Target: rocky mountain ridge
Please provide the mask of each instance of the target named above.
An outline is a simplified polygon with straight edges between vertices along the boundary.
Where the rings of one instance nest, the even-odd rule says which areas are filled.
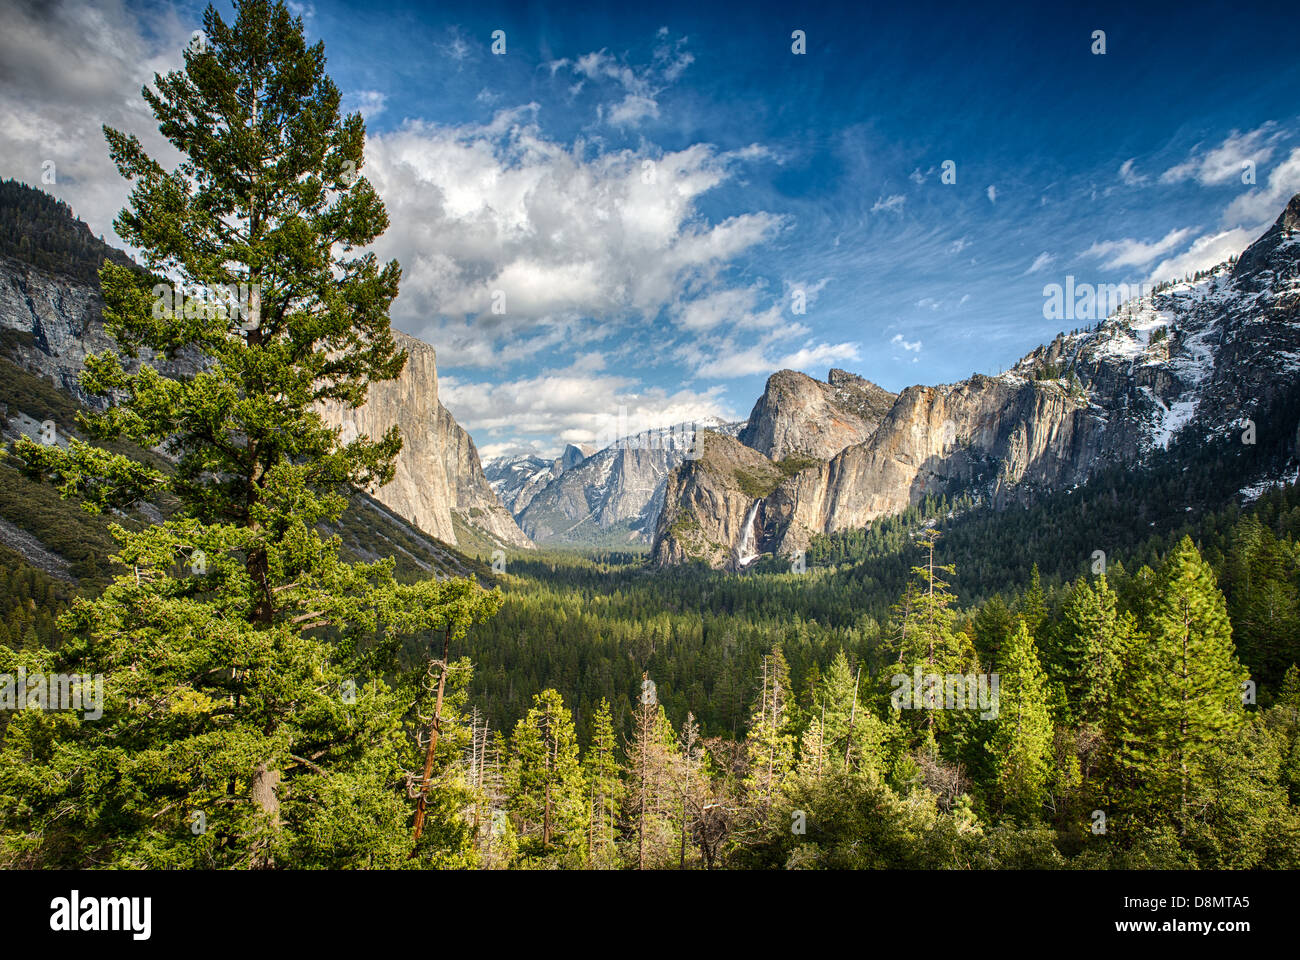
[[[626,437],[584,459],[545,486],[518,516],[522,530],[538,541],[560,543],[650,544],[663,503],[666,481],[673,468],[694,455],[694,438],[707,431],[693,429],[699,424],[688,430],[677,426],[645,431]],[[707,426],[719,430],[738,430],[738,426],[710,419]]]
[[[490,484],[507,509],[517,518],[544,487],[566,471],[579,465],[598,450],[594,445],[569,443],[559,457],[551,460],[532,454],[496,457],[484,463],[483,468]]]
[[[896,395],[858,376],[839,369],[831,369],[825,383],[798,371],[783,370],[771,375],[738,440],[776,462],[795,456],[828,459],[848,446],[866,440],[876,429],[893,404]]]
[[[367,403],[357,411],[324,410],[325,419],[352,432],[378,436],[396,423],[404,436],[393,481],[373,492],[376,500],[420,529],[452,546],[458,544],[457,520],[473,530],[489,545],[526,548],[532,545],[495,494],[484,475],[474,443],[438,399],[435,350],[429,345],[400,333],[395,335],[411,357],[398,380],[373,384]],[[0,256],[0,330],[4,335],[6,354],[19,366],[46,379],[84,405],[100,406],[103,399],[86,395],[77,380],[88,355],[116,348],[102,323],[102,299],[97,285],[68,273],[54,271],[11,256]],[[183,358],[162,363],[145,352],[133,364],[149,362],[168,376],[182,376],[196,371],[198,362]],[[65,231],[85,230],[64,207]],[[125,257],[98,241],[98,256]]]
[[[372,383],[365,404],[354,411],[332,404],[321,411],[327,423],[342,427],[345,440],[359,435],[382,436],[392,425],[400,429],[404,445],[396,460],[394,478],[372,493],[376,500],[421,529],[447,543],[458,544],[455,519],[477,530],[502,547],[532,547],[531,543],[502,504],[483,472],[473,440],[439,401],[435,348],[414,338],[395,332],[397,343],[409,353],[406,366],[397,380]]]
[[[1094,329],[1064,336],[1033,350],[999,377],[976,375],[954,384],[903,389],[871,434],[824,459],[799,463],[769,491],[747,497],[743,488],[725,479],[737,453],[714,444],[706,457],[681,465],[669,481],[669,497],[656,528],[653,556],[662,564],[697,558],[716,566],[741,567],[756,553],[792,553],[805,548],[814,536],[867,526],[877,518],[896,513],[932,494],[972,493],[999,507],[1081,483],[1104,464],[1141,462],[1187,428],[1222,434],[1239,428],[1291,386],[1300,367],[1300,195],[1292,199],[1275,224],[1234,263],[1225,263],[1194,282],[1168,284],[1117,309]],[[798,448],[788,442],[764,445],[776,451]],[[798,383],[784,371],[772,378]]]

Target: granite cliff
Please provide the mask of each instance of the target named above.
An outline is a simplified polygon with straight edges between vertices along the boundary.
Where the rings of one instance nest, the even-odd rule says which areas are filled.
[[[352,411],[333,404],[322,410],[327,422],[344,428],[344,438],[363,434],[378,438],[392,426],[398,426],[403,440],[392,481],[372,492],[379,502],[433,536],[454,545],[459,543],[455,520],[486,535],[492,541],[504,547],[531,547],[531,541],[524,535],[496,495],[485,476],[473,440],[439,401],[435,350],[426,343],[399,333],[395,339],[409,353],[406,367],[396,380],[371,384],[365,405]]]
[[[355,432],[379,435],[395,424],[402,430],[403,444],[393,481],[373,492],[376,500],[426,533],[454,546],[458,543],[457,520],[484,537],[487,544],[517,547],[532,546],[486,481],[473,441],[439,401],[434,349],[420,341],[400,334],[396,335],[411,357],[398,380],[373,384],[367,403],[356,411],[326,410],[326,419]],[[81,275],[53,270],[14,257],[0,256],[0,330],[5,334],[5,354],[22,367],[50,381],[85,405],[102,407],[103,399],[85,394],[77,380],[88,355],[116,348],[102,323],[102,302],[98,286]],[[184,357],[162,363],[145,352],[131,364],[149,362],[168,376],[183,376],[197,370],[197,363]],[[124,258],[97,240],[92,255]],[[73,220],[70,229],[85,225]]]
[[[868,526],[874,519],[899,512],[930,494],[971,494],[998,507],[1082,483],[1104,464],[1129,463],[1137,466],[1185,430],[1219,435],[1240,429],[1292,386],[1300,366],[1300,195],[1292,199],[1275,224],[1234,262],[1226,262],[1191,281],[1167,284],[1121,305],[1093,329],[1060,336],[1032,351],[999,377],[975,375],[955,384],[906,387],[877,422],[859,414],[861,425],[845,430],[840,406],[817,399],[846,376],[834,370],[826,385],[787,370],[774,375],[740,436],[785,475],[768,492],[725,483],[737,452],[712,443],[702,460],[679,467],[668,481],[668,497],[657,527],[653,553],[660,564],[700,558],[715,566],[738,566],[753,553],[797,553],[817,535]],[[856,431],[866,435],[833,449]]]
[[[636,433],[591,454],[573,444],[543,473],[536,474],[532,480],[545,479],[541,486],[516,502],[516,518],[526,534],[539,542],[571,544],[648,545],[654,536],[656,522],[663,505],[668,477],[674,468],[690,459],[697,451],[692,448],[693,438],[706,432],[692,423]],[[734,434],[740,425],[709,421],[708,427],[723,434]],[[489,470],[509,470],[508,464],[489,464]]]
[[[873,433],[892,406],[895,395],[860,377],[839,369],[832,369],[824,383],[797,371],[783,370],[772,375],[738,437],[740,441],[775,461],[795,457],[830,458],[848,446],[865,441]]]

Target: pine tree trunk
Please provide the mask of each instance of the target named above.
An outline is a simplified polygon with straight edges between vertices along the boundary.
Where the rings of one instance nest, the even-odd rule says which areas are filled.
[[[411,856],[415,856],[415,847],[422,833],[427,804],[427,796],[440,729],[440,718],[448,663],[451,626],[449,622],[445,630],[442,664],[437,691],[434,712],[429,731],[429,741],[422,776],[413,834],[413,848]]]

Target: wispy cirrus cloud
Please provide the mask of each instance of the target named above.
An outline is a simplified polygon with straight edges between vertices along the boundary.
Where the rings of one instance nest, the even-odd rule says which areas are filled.
[[[1131,238],[1093,243],[1082,255],[1088,257],[1100,259],[1105,269],[1142,268],[1176,248],[1195,232],[1195,228],[1188,227],[1171,230],[1160,240],[1147,242]]]
[[[906,196],[899,194],[895,194],[887,197],[880,196],[871,208],[871,213],[886,212],[901,212],[906,202]]]
[[[1221,263],[1245,249],[1257,237],[1257,231],[1235,228],[1205,234],[1197,237],[1185,250],[1161,261],[1150,270],[1149,279],[1154,282],[1181,278]]]
[[[1165,170],[1160,177],[1160,182],[1167,184],[1192,180],[1204,186],[1223,184],[1241,176],[1248,165],[1258,166],[1267,162],[1272,156],[1281,133],[1273,123],[1267,123],[1246,133],[1234,131],[1218,145],[1208,150],[1194,149],[1187,159]]]
[[[1193,182],[1201,186],[1227,188],[1240,185],[1241,192],[1222,209],[1217,226],[1203,231],[1198,228],[1173,229],[1159,241],[1145,242],[1127,238],[1122,240],[1094,243],[1085,254],[1103,258],[1105,267],[1150,267],[1148,279],[1154,281],[1177,279],[1211,267],[1239,253],[1254,240],[1300,188],[1300,147],[1293,147],[1288,155],[1266,172],[1266,165],[1290,133],[1271,121],[1245,133],[1235,130],[1211,149],[1194,148],[1186,159],[1168,169],[1158,178],[1162,185]],[[1121,180],[1128,176],[1144,183],[1148,179],[1134,173],[1134,159],[1121,165]]]
[[[1289,155],[1269,172],[1265,183],[1243,193],[1229,204],[1223,215],[1223,223],[1230,225],[1262,225],[1272,220],[1293,196],[1300,192],[1300,146],[1292,149]]]
[[[1148,183],[1150,178],[1146,175],[1140,174],[1136,171],[1135,166],[1136,158],[1130,158],[1121,165],[1118,175],[1121,181],[1128,186],[1139,186]]]
[[[1052,265],[1057,259],[1055,255],[1045,251],[1037,256],[1025,271],[1025,275],[1027,275],[1041,271]]]
[[[633,64],[605,49],[589,52],[578,57],[553,60],[544,65],[553,77],[562,72],[575,78],[570,92],[575,95],[588,85],[611,86],[622,93],[621,99],[610,102],[603,101],[596,104],[597,120],[614,127],[625,128],[640,126],[644,121],[659,118],[659,97],[666,87],[678,81],[695,59],[694,54],[687,50],[687,37],[680,37],[672,41],[667,27],[661,27],[656,34],[656,45],[649,63]]]

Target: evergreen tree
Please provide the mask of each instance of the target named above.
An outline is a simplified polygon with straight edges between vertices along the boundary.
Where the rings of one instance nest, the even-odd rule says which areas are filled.
[[[1287,669],[1276,701],[1269,711],[1270,721],[1280,740],[1280,780],[1287,788],[1292,806],[1300,803],[1300,667],[1294,664]]]
[[[904,611],[904,621],[899,633],[902,642],[899,660],[902,671],[912,677],[918,667],[924,677],[939,676],[941,685],[949,675],[965,674],[977,667],[974,647],[968,635],[956,628],[955,598],[945,577],[955,575],[954,566],[935,564],[935,550],[941,534],[929,527],[916,538],[924,553],[925,563],[911,567],[918,582]],[[920,733],[927,752],[934,753],[939,737],[952,725],[952,718],[940,707],[944,706],[943,692],[939,691],[938,703],[904,713],[904,722]],[[913,705],[926,703],[924,690],[912,690]]]
[[[832,661],[823,684],[824,742],[828,750],[825,762],[820,769],[824,772],[827,764],[842,770],[852,769],[883,774],[883,723],[875,714],[862,694],[861,669],[852,670],[842,648]]]
[[[1300,657],[1300,556],[1291,544],[1280,540],[1253,515],[1244,519],[1233,532],[1233,542],[1225,570],[1225,591],[1229,596],[1229,610],[1240,655],[1251,665],[1262,682],[1277,682],[1290,664]]]
[[[760,691],[753,706],[746,739],[746,752],[749,768],[745,787],[756,809],[761,813],[769,808],[786,774],[792,769],[794,761],[794,732],[790,714],[791,688],[788,665],[779,643],[763,659]]]
[[[90,437],[161,448],[174,459],[167,467],[73,440],[67,448],[22,441],[15,448],[29,474],[53,481],[93,512],[166,496],[175,508],[165,523],[133,532],[113,524],[122,574],[98,598],[78,601],[60,624],[70,639],[56,654],[36,651],[28,668],[104,675],[105,703],[101,721],[41,713],[14,718],[0,764],[5,833],[30,864],[171,867],[400,865],[411,806],[395,786],[421,767],[417,718],[433,716],[432,691],[400,667],[402,636],[429,631],[453,641],[494,611],[500,599],[467,580],[396,582],[393,561],[347,564],[321,526],[340,519],[349,488],[387,481],[401,441],[396,432],[343,444],[317,413],[321,402],[360,406],[371,382],[397,377],[405,361],[388,326],[400,270],[356,252],[386,228],[384,207],[366,181],[352,177],[363,162],[364,127],[359,113],[340,119],[338,91],[325,74],[322,45],[308,47],[283,3],[245,0],[230,26],[210,6],[204,16],[208,46],[185,51],[185,70],[158,77],[143,95],[184,162],[170,174],[133,137],[105,128],[112,159],[135,187],[115,226],[176,289],[201,293],[177,312],[137,272],[109,261],[101,267],[105,325],[126,355],[189,356],[201,362],[193,376],[168,380],[147,361],[130,373],[114,351],[87,358],[81,385],[111,402],[107,410],[81,420]],[[413,863],[465,864],[472,858],[463,784],[448,770],[460,757],[448,740],[420,787],[445,786],[432,798],[433,824]],[[213,285],[242,284],[249,292],[237,315]]]
[[[586,790],[572,717],[559,694],[552,688],[534,696],[534,705],[515,727],[512,738],[512,755],[507,774],[507,787],[511,809],[517,819],[521,851],[545,858],[558,846],[564,861],[574,865],[580,864],[588,839],[585,827],[588,823]]]
[[[1024,621],[1032,637],[1039,639],[1048,616],[1046,595],[1042,587],[1038,563],[1033,563],[1029,586],[1016,603],[1013,611],[1016,617]]]
[[[989,748],[996,760],[998,792],[1005,809],[1017,816],[1026,817],[1037,814],[1046,795],[1053,748],[1053,728],[1046,702],[1046,680],[1027,624],[1021,619],[1004,649],[998,667],[1000,687],[994,734]]]
[[[619,816],[619,808],[623,787],[620,777],[621,771],[616,754],[616,740],[609,702],[603,697],[593,719],[593,732],[584,763],[584,771],[588,793],[588,838],[587,859],[591,866],[612,866],[616,865],[615,844],[615,829]]]
[[[973,626],[973,638],[979,658],[983,663],[997,663],[1000,655],[1001,646],[1010,636],[1015,626],[1012,615],[1000,594],[996,594],[983,605],[975,616]]]
[[[1135,627],[1132,615],[1118,611],[1118,599],[1103,574],[1094,586],[1082,577],[1071,588],[1063,604],[1060,637],[1061,667],[1068,706],[1073,716],[1083,722],[1099,724],[1107,712],[1125,650],[1133,638]]]
[[[831,745],[826,742],[824,720],[821,711],[812,715],[801,736],[798,754],[797,769],[800,775],[805,777],[816,778],[824,775],[828,769],[833,769],[838,762],[832,752]]]
[[[1237,660],[1225,604],[1212,572],[1189,537],[1185,537],[1168,557],[1152,590],[1141,622],[1145,642],[1135,645],[1117,688],[1109,739],[1114,746],[1119,790],[1129,811],[1158,819],[1170,818],[1185,832],[1192,804],[1202,788],[1206,762],[1238,731],[1244,719],[1243,685],[1248,676]]]

